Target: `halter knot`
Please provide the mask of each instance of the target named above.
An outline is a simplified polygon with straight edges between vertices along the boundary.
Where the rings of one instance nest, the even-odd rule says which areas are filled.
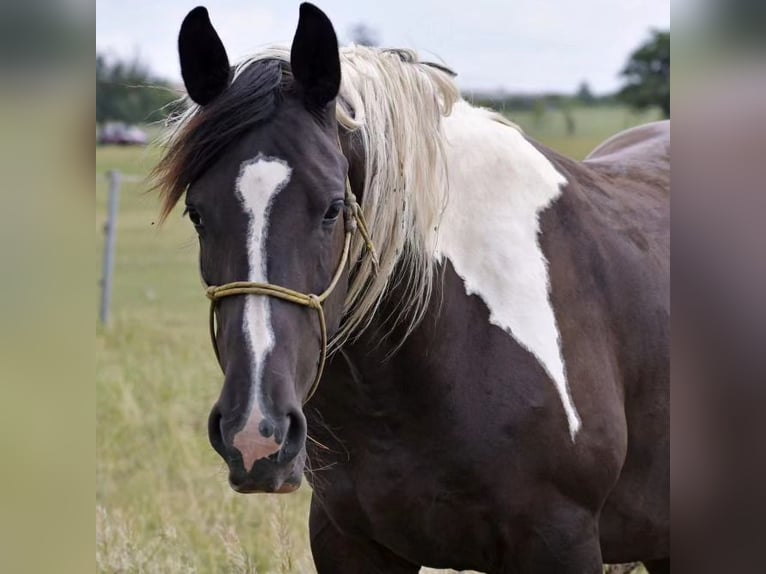
[[[357,223],[356,219],[353,215],[353,209],[346,207],[346,215],[344,221],[345,233],[352,233],[356,231],[357,227]]]

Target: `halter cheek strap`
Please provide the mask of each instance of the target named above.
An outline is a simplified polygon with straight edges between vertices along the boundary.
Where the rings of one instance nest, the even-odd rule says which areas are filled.
[[[316,392],[323,372],[327,356],[328,338],[323,303],[332,293],[336,287],[348,262],[353,234],[358,230],[366,246],[366,253],[372,258],[373,266],[377,271],[377,258],[361,208],[351,190],[350,183],[347,177],[344,215],[345,233],[343,250],[339,263],[328,287],[319,295],[302,293],[282,286],[266,283],[239,281],[206,288],[206,296],[210,299],[209,328],[212,343],[219,365],[223,368],[217,343],[215,324],[215,315],[217,303],[221,298],[238,295],[259,295],[273,297],[315,310],[318,316],[321,340],[321,350],[315,378],[304,402],[308,402]]]

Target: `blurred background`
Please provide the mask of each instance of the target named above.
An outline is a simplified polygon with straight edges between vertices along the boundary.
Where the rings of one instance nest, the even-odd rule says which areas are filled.
[[[98,1],[96,33],[96,279],[110,278],[111,300],[102,301],[96,335],[96,561],[100,572],[313,572],[307,534],[309,487],[292,496],[234,494],[227,485],[225,465],[207,444],[206,416],[219,393],[220,377],[206,329],[207,303],[197,274],[197,237],[178,212],[157,229],[158,204],[145,179],[161,152],[153,142],[183,91],[176,55],[177,32],[184,15],[198,2],[181,0]],[[582,159],[605,138],[628,127],[670,116],[670,10],[668,0],[589,0],[447,1],[391,0],[387,2],[317,1],[336,26],[341,44],[416,48],[424,59],[440,62],[454,70],[465,98],[479,105],[496,108],[522,127],[528,135],[567,155]],[[209,1],[207,7],[233,63],[269,43],[290,43],[297,21],[298,1]]]
[[[512,116],[530,134],[571,155],[582,157],[606,136],[629,126],[670,115],[670,9],[668,0],[585,1],[574,3],[558,0],[505,2],[493,0],[480,0],[471,3],[394,0],[385,3],[330,0],[321,4],[333,22],[342,44],[353,43],[375,46],[415,48],[426,59],[442,63],[457,72],[457,81],[467,100],[498,109]],[[115,126],[115,122],[144,125],[163,119],[182,90],[176,50],[176,32],[183,17],[197,2],[178,0],[158,3],[144,0],[129,3],[105,1],[97,3],[97,121],[105,143],[144,143],[137,131]],[[211,17],[233,61],[237,61],[265,45],[276,42],[289,45],[296,23],[297,2],[272,1],[250,2],[220,0],[209,5]]]

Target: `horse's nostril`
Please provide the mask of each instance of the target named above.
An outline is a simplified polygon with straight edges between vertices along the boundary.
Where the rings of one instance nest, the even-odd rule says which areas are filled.
[[[223,439],[222,416],[220,411],[216,404],[211,411],[208,422],[208,430],[209,440],[214,449],[223,457],[226,458],[225,446]]]
[[[277,444],[281,445],[285,443],[288,439],[288,435],[291,423],[290,416],[288,415],[280,420],[275,422],[272,427],[274,430],[273,434],[274,440]]]
[[[268,420],[264,418],[259,424],[258,429],[261,435],[265,438],[269,438],[274,434],[275,430],[274,425]]]
[[[281,463],[287,462],[296,457],[303,447],[306,434],[306,424],[304,415],[299,410],[293,410],[287,416],[287,424],[285,440],[279,452],[278,461]]]

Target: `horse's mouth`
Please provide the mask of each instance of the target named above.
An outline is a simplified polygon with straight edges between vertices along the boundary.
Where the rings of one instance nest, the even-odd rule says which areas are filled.
[[[288,494],[298,490],[301,485],[303,464],[300,460],[298,464],[292,464],[290,468],[275,468],[274,461],[265,459],[261,462],[267,464],[267,468],[255,469],[256,473],[229,472],[229,485],[235,492],[243,494],[262,493]]]
[[[238,493],[243,494],[268,493],[279,494],[288,494],[294,492],[300,488],[300,483],[286,482],[275,488],[269,486],[259,485],[249,482],[238,484],[230,481],[230,485],[233,490]]]

